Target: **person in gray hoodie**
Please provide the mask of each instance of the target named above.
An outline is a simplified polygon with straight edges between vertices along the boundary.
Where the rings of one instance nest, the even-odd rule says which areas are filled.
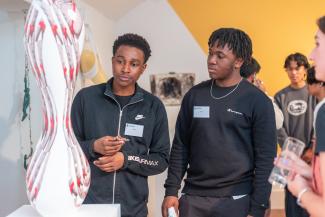
[[[306,144],[305,154],[310,147],[310,145],[313,135],[313,112],[316,105],[316,100],[313,96],[309,95],[305,80],[307,71],[309,67],[308,59],[301,53],[295,53],[290,55],[285,59],[284,67],[287,73],[290,83],[288,86],[276,93],[274,99],[284,115],[284,120],[283,127],[277,131],[278,143],[282,147],[284,142],[287,137],[295,137]],[[297,205],[295,197],[286,189],[285,194],[285,208],[287,217],[305,217],[309,216],[307,212],[299,206]],[[312,159],[307,159],[305,160],[309,161]]]

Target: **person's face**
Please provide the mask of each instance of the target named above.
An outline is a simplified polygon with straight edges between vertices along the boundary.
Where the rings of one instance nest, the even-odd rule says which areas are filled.
[[[126,87],[134,85],[139,78],[141,74],[142,74],[146,67],[146,64],[144,64],[144,54],[142,50],[138,48],[130,46],[125,45],[121,45],[117,50],[115,54],[112,58],[112,69],[114,78],[114,82],[117,86],[122,87]]]
[[[318,30],[315,37],[315,46],[310,55],[309,56],[310,59],[314,62],[315,70],[315,75],[316,79],[321,81],[325,81],[325,34],[320,30]]]
[[[213,46],[209,48],[209,52],[207,60],[208,70],[210,78],[218,80],[225,80],[231,76],[236,70],[237,70],[239,74],[239,70],[243,62],[242,58],[237,58],[234,54],[229,48],[227,44],[222,48],[221,46],[218,46],[218,40]]]
[[[306,71],[305,67],[303,66],[298,66],[296,61],[290,61],[289,65],[286,69],[286,71],[288,75],[289,81],[290,79],[291,84],[296,85],[300,84],[305,81]]]

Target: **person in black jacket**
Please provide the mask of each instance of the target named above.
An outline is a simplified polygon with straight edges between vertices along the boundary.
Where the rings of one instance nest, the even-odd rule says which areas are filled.
[[[148,188],[147,177],[163,172],[167,167],[170,147],[167,115],[163,104],[159,99],[138,86],[136,82],[145,69],[147,61],[151,53],[149,45],[143,37],[135,34],[126,34],[118,37],[113,46],[112,68],[114,76],[105,84],[101,84],[82,89],[75,97],[72,107],[71,115],[72,125],[76,136],[86,156],[90,162],[91,172],[91,184],[84,203],[97,203],[102,204],[117,203],[121,204],[121,216],[126,217],[142,217],[147,216]]]
[[[166,192],[162,207],[162,217],[167,217],[167,210],[173,207],[178,212],[180,217],[209,217],[213,216],[224,217],[263,217],[266,208],[268,208],[271,189],[268,179],[273,166],[273,160],[276,154],[276,137],[275,116],[271,100],[259,89],[240,76],[240,69],[242,65],[250,62],[252,53],[252,44],[248,35],[239,29],[229,28],[222,28],[213,32],[209,39],[209,52],[207,62],[210,79],[195,86],[185,94],[176,123],[176,128],[169,162],[168,175],[165,184]],[[183,177],[187,171],[187,175],[181,197],[178,201],[178,193]]]

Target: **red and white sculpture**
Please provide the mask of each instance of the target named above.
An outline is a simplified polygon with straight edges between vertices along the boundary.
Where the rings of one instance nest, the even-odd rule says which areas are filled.
[[[26,179],[27,194],[31,204],[43,216],[68,216],[81,205],[87,194],[90,183],[90,167],[73,132],[70,120],[70,113],[74,89],[79,67],[79,62],[84,40],[84,24],[73,0],[33,0],[27,15],[25,26],[25,47],[30,64],[42,97],[43,130],[27,170]]]

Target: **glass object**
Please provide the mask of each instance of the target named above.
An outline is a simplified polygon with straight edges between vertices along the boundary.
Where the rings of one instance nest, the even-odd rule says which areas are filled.
[[[84,24],[73,0],[33,0],[30,7],[26,18],[24,40],[27,56],[41,94],[42,106],[43,129],[35,150],[28,167],[26,177],[27,196],[32,206],[44,217],[53,216],[69,216],[81,205],[87,194],[90,183],[90,168],[87,160],[74,134],[70,120],[70,113],[75,85],[79,67],[80,56],[84,40]]]
[[[304,142],[303,142],[298,139],[292,137],[288,137],[285,141],[283,145],[282,150],[279,156],[278,160],[284,163],[290,161],[287,161],[291,159],[290,155],[294,154],[295,155],[299,157],[300,157],[304,150],[305,146]],[[282,188],[286,186],[287,182],[286,178],[291,175],[291,171],[287,169],[279,168],[278,166],[274,166],[274,167],[268,180],[272,185],[277,184]]]

